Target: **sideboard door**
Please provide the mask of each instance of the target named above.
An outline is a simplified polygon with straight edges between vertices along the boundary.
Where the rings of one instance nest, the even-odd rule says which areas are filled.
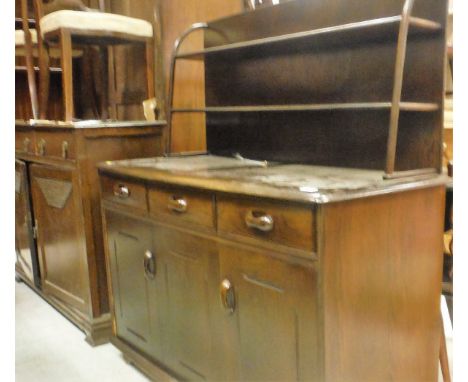
[[[89,288],[87,274],[87,264],[84,225],[78,175],[75,169],[71,168],[35,164],[30,166],[31,186],[33,208],[37,231],[37,241],[41,272],[41,280],[44,293],[49,296],[57,299],[68,307],[84,313],[89,313]]]
[[[161,296],[165,295],[162,289],[164,280],[159,253],[154,250],[152,235],[152,225],[141,221],[112,211],[106,211],[109,264],[111,275],[112,293],[114,304],[114,315],[116,322],[117,336],[138,349],[155,358],[161,360],[162,356],[163,343],[160,330],[162,310]]]
[[[166,273],[167,307],[167,315],[164,328],[167,344],[167,360],[170,367],[185,380],[212,380],[212,370],[216,367],[212,355],[212,339],[213,329],[211,312],[214,307],[214,300],[217,296],[217,279],[216,274],[218,270],[217,252],[215,242],[172,229],[156,226],[155,231],[155,242],[156,250],[162,257]]]
[[[28,173],[26,164],[16,159],[15,164],[15,243],[17,258],[17,262],[24,276],[38,287],[40,287],[40,283],[39,266],[37,258],[36,245],[34,236],[30,198],[29,187]]]
[[[220,297],[229,300],[224,302],[225,340],[225,351],[227,362],[225,369],[229,374],[223,379],[250,381],[320,381],[320,374],[318,349],[316,295],[316,270],[311,266],[299,265],[274,258],[261,252],[251,251],[222,244],[219,251],[220,259],[220,290],[224,290]]]

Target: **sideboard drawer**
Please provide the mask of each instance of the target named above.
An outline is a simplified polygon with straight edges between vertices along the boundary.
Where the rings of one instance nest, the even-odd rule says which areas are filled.
[[[176,223],[186,223],[211,229],[215,228],[213,207],[214,207],[213,197],[211,194],[190,190],[179,188],[151,188],[148,195],[150,212],[154,216],[161,219],[167,218]]]
[[[300,205],[279,203],[275,202],[256,199],[241,199],[222,196],[217,198],[218,230],[221,234],[233,235],[239,235],[263,241],[270,241],[275,243],[308,251],[315,251],[315,223],[314,212],[312,208]]]
[[[58,131],[50,132],[38,131],[36,134],[36,138],[35,142],[36,146],[36,155],[43,156],[66,159],[76,159],[76,147],[73,133],[69,132]]]
[[[33,132],[29,131],[16,131],[15,134],[15,149],[16,151],[25,153],[34,154],[34,136]]]
[[[144,185],[138,183],[120,179],[117,179],[105,176],[101,176],[101,183],[102,199],[107,200],[142,210],[147,211],[147,204],[146,189]]]

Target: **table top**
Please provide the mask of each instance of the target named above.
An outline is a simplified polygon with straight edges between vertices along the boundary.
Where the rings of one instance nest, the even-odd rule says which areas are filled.
[[[438,174],[421,175],[396,179],[383,179],[383,171],[375,170],[331,167],[299,164],[270,163],[240,158],[232,158],[209,155],[197,155],[193,156],[164,157],[105,162],[98,166],[101,173],[132,178],[147,182],[169,183],[208,190],[310,203],[325,203],[365,197],[382,194],[445,184],[448,180],[446,176]]]

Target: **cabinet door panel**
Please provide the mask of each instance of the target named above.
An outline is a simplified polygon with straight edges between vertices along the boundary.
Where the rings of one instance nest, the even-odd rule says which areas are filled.
[[[83,312],[89,313],[89,288],[87,276],[87,264],[84,225],[79,187],[79,181],[75,170],[41,165],[31,165],[31,187],[34,211],[38,232],[38,250],[40,258],[42,287],[45,293],[58,298],[67,304]]]
[[[220,247],[220,259],[221,279],[229,280],[234,289],[235,299],[235,309],[233,313],[225,312],[226,334],[226,346],[237,354],[231,360],[231,365],[225,368],[235,374],[226,376],[227,379],[247,380],[252,381],[318,380],[317,342],[316,291],[316,274],[313,267],[292,264],[260,253],[247,251],[224,245]]]
[[[39,276],[39,268],[37,259],[36,246],[33,234],[32,216],[29,192],[29,184],[26,163],[16,160],[15,163],[15,242],[17,258],[18,263],[25,276],[38,287],[40,287]]]
[[[211,311],[217,288],[215,273],[217,269],[217,259],[216,248],[213,242],[173,230],[157,227],[155,237],[156,250],[163,258],[166,275],[167,302],[168,314],[165,329],[167,336],[168,361],[173,369],[184,378],[195,380],[209,379],[212,365],[211,352]]]
[[[109,261],[111,269],[111,276],[117,335],[139,349],[156,358],[161,358],[163,345],[159,329],[162,304],[158,301],[162,293],[158,292],[160,273],[160,262],[158,254],[154,251],[151,234],[152,230],[151,225],[107,210],[106,216],[109,245]],[[144,255],[149,252],[155,258],[154,278],[145,276]]]

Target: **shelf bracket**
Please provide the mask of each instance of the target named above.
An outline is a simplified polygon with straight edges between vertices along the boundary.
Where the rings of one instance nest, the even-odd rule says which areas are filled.
[[[192,33],[196,31],[209,28],[208,23],[195,23],[180,36],[175,42],[171,58],[169,80],[169,92],[168,97],[169,101],[168,120],[167,129],[168,127],[168,135],[167,142],[166,153],[170,154],[172,147],[172,112],[174,99],[175,71],[175,67],[178,53],[181,46],[184,40]]]
[[[171,153],[172,145],[172,114],[174,99],[175,72],[175,68],[178,54],[181,46],[185,39],[194,32],[201,30],[210,29],[216,31],[207,24],[208,23],[195,23],[189,28],[175,41],[173,50],[171,58],[169,78],[169,91],[168,98],[169,102],[168,113],[167,112],[168,118],[167,126],[168,134],[166,151],[169,155]]]
[[[400,24],[397,47],[395,70],[390,121],[387,145],[387,153],[385,173],[385,178],[390,178],[395,169],[396,148],[397,148],[398,129],[400,112],[400,107],[406,54],[408,36],[410,23],[411,15],[415,0],[406,0],[402,14],[402,19]]]

